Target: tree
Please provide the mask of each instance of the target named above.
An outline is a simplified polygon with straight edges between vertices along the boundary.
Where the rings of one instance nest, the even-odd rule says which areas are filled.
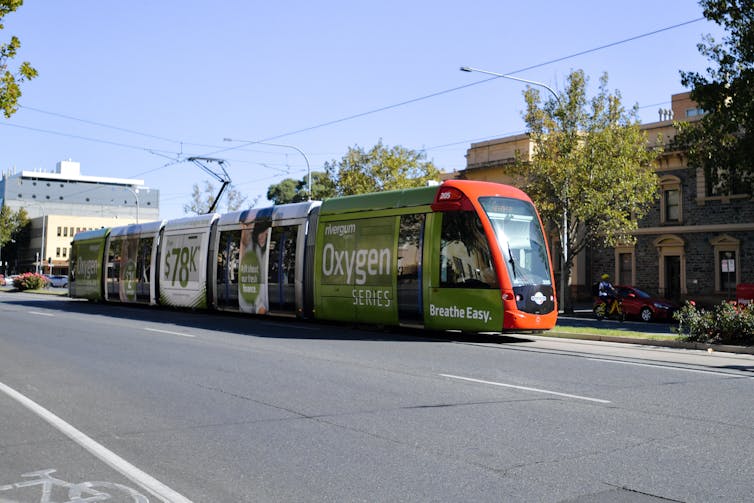
[[[291,178],[285,179],[278,184],[272,185],[268,188],[267,198],[277,204],[300,202],[307,200],[308,196],[307,186],[308,182],[308,176],[306,176],[298,181]],[[315,171],[311,173],[313,190],[311,198],[315,200],[323,200],[335,196],[335,185],[326,172]]]
[[[217,190],[211,181],[204,180],[204,189],[200,189],[198,184],[193,184],[192,194],[190,203],[184,205],[184,213],[204,214],[208,212],[214,201],[217,194]],[[245,207],[251,208],[256,204],[258,197],[253,200],[250,204],[246,204],[248,198],[239,191],[231,184],[223,194],[225,203],[220,202],[217,207],[219,212],[223,207],[226,212],[236,211]]]
[[[24,208],[14,211],[4,204],[0,208],[0,273],[7,274],[8,270],[4,265],[9,263],[12,270],[12,264],[16,263],[18,254],[18,243],[24,243],[28,242],[29,220],[27,212]]]
[[[4,204],[0,208],[0,247],[4,246],[16,238],[18,234],[29,222],[28,214],[24,208],[14,211]]]
[[[271,201],[275,204],[283,204],[295,202],[298,202],[300,197],[305,197],[298,194],[298,184],[300,183],[290,177],[281,181],[280,183],[269,186],[267,193],[267,199]]]
[[[636,106],[629,112],[622,106],[620,92],[610,93],[607,88],[607,74],[602,74],[598,94],[588,101],[586,94],[587,80],[580,69],[568,75],[565,91],[540,105],[539,91],[530,87],[525,93],[527,109],[524,116],[534,147],[534,153],[529,162],[519,163],[524,190],[531,196],[544,220],[559,233],[564,254],[561,269],[561,285],[568,285],[574,257],[586,247],[593,245],[610,247],[635,241],[632,232],[657,198],[658,179],[651,165],[660,153],[659,148],[648,148],[646,133],[639,129]],[[560,301],[565,310],[571,309],[568,289],[564,287],[565,298]]]
[[[677,140],[689,157],[689,164],[704,168],[706,176],[712,186],[722,193],[729,193],[733,191],[751,193],[754,188],[754,168],[751,163],[754,153],[754,4],[749,0],[701,0],[704,16],[726,29],[729,35],[717,43],[711,35],[706,35],[698,46],[700,53],[708,58],[716,67],[708,67],[706,76],[693,72],[681,72],[682,85],[692,88],[691,97],[706,113],[699,121],[678,123],[679,133]]]
[[[398,146],[390,147],[384,146],[381,140],[368,153],[359,147],[349,147],[348,151],[340,161],[333,161],[325,164],[326,173],[333,182],[335,195],[349,195],[424,186],[430,181],[439,179],[440,172],[431,161],[425,161],[426,154]]]
[[[23,62],[15,73],[10,69],[8,69],[8,62],[16,56],[17,52],[21,45],[19,40],[16,36],[12,36],[9,43],[0,43],[0,106],[6,118],[10,118],[17,110],[17,103],[21,95],[20,84],[27,80],[35,78],[38,74],[37,70],[31,66],[29,62]],[[15,11],[23,4],[23,0],[0,0],[0,30],[4,29],[4,25],[1,22],[5,15]]]

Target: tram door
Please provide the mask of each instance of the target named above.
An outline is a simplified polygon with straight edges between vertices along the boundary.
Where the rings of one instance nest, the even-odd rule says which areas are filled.
[[[299,225],[273,227],[271,237],[269,250],[268,285],[268,295],[270,310],[274,311],[295,312],[296,307],[295,300],[295,280],[297,240]]]
[[[499,331],[503,323],[503,306],[499,284],[493,263],[490,247],[481,221],[475,211],[450,211],[430,214],[427,255],[424,262],[427,267],[425,275],[427,297],[424,301],[426,309],[424,319],[426,328],[457,329],[477,332],[484,331]]]
[[[409,214],[400,216],[400,224],[398,240],[397,274],[397,294],[399,321],[403,323],[416,323],[422,321],[422,272],[423,238],[425,223],[425,214]]]

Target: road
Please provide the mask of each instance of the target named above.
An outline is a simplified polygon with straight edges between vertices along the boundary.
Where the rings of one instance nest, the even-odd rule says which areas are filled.
[[[110,494],[108,501],[193,501],[197,502],[310,501],[750,501],[753,488],[754,357],[748,356],[524,336],[488,336],[367,330],[335,325],[107,305],[19,293],[0,293],[0,502],[41,501],[42,486],[21,483],[55,476],[59,501],[76,501],[71,492]]]

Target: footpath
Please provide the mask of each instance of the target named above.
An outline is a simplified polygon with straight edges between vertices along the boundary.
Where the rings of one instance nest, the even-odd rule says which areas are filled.
[[[598,321],[593,315],[589,305],[575,307],[574,312],[569,314],[559,313],[557,324],[552,330],[539,335],[551,337],[622,343],[663,347],[746,354],[754,354],[754,346],[746,346],[724,345],[681,341],[672,329],[677,326],[673,323],[661,321],[653,322],[648,322],[628,320],[623,322],[611,320]]]

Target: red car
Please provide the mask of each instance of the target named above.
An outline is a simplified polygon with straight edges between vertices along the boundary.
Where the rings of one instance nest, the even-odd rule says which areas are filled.
[[[671,321],[673,313],[678,309],[678,305],[666,299],[657,298],[642,290],[631,286],[615,286],[618,293],[622,300],[623,309],[626,315],[632,317],[637,317],[644,321],[662,320]]]

